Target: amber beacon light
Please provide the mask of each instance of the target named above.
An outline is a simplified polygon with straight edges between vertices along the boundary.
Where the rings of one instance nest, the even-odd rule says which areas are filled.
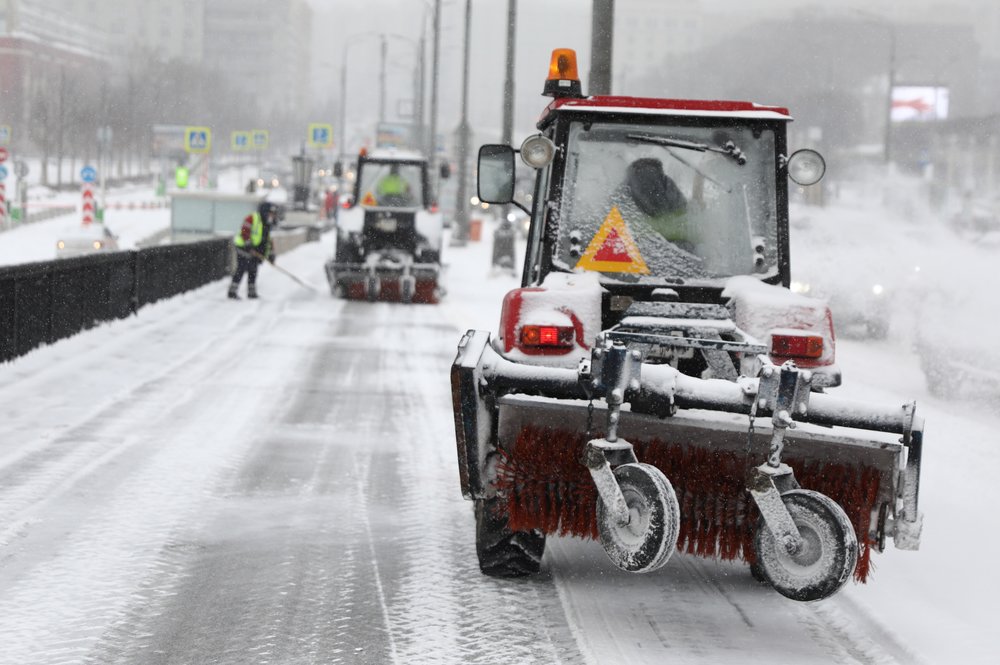
[[[576,53],[571,49],[555,49],[552,53],[548,77],[543,91],[543,95],[554,97],[582,97],[581,85],[578,73]]]

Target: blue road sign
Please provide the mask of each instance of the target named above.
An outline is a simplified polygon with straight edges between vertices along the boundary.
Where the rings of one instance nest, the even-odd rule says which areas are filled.
[[[310,147],[317,148],[325,148],[332,147],[333,143],[333,133],[332,125],[323,123],[311,123],[309,126],[309,131],[308,135]]]
[[[94,182],[97,177],[97,170],[93,167],[88,165],[82,168],[80,172],[80,176],[82,181],[88,183]]]
[[[3,181],[7,179],[8,173],[6,166],[2,165],[0,165],[0,181]]]
[[[211,128],[198,126],[196,127],[185,127],[185,150],[190,153],[198,153],[202,154],[210,152],[211,148]]]

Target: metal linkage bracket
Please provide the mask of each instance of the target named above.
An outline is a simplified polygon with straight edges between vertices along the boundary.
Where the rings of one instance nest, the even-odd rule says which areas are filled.
[[[808,414],[808,404],[812,374],[798,369],[792,361],[788,361],[779,368],[769,364],[762,367],[757,396],[757,412],[771,412],[773,430],[768,460],[752,470],[747,481],[748,488],[768,528],[780,546],[790,554],[796,553],[801,545],[801,536],[781,497],[782,493],[798,487],[792,469],[781,461],[786,431],[795,427],[793,414],[803,417]]]
[[[589,441],[585,448],[583,462],[590,472],[601,499],[619,525],[627,524],[630,518],[628,506],[612,470],[612,465],[638,462],[632,446],[629,442],[618,438],[617,433],[621,407],[628,392],[638,391],[640,387],[641,366],[642,356],[640,352],[628,350],[623,343],[601,336],[595,345],[590,361],[583,360],[578,369],[579,379],[589,397],[602,396],[608,404],[606,437]]]
[[[620,408],[629,392],[637,392],[640,388],[642,354],[636,350],[630,350],[621,342],[600,335],[593,349],[589,367],[583,361],[579,369],[581,382],[584,386],[584,390],[592,397],[603,397],[608,405],[608,423],[606,439],[610,442],[617,441],[617,428],[620,416]]]
[[[805,370],[799,370],[792,361],[788,361],[779,368],[772,365],[765,365],[761,371],[757,399],[757,413],[771,413],[773,430],[770,453],[767,464],[776,469],[781,463],[781,456],[783,449],[783,440],[787,429],[795,427],[794,416],[803,417],[808,414],[808,408],[812,373]]]
[[[637,462],[632,445],[625,440],[610,441],[603,439],[596,439],[588,442],[585,448],[583,461],[590,472],[601,500],[619,525],[627,524],[630,518],[629,509],[623,494],[613,472],[611,462],[617,465]]]
[[[790,554],[796,553],[801,545],[801,535],[781,498],[782,493],[798,487],[792,469],[784,463],[774,467],[764,463],[752,470],[748,479],[748,488],[768,528],[780,547]]]

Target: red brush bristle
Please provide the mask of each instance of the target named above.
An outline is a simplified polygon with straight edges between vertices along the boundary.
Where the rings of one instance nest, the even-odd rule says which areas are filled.
[[[681,520],[677,549],[700,556],[754,562],[753,536],[760,514],[745,490],[745,477],[752,463],[740,454],[690,446],[685,447],[654,440],[633,442],[637,458],[662,470],[673,486],[679,500]],[[507,499],[510,527],[517,532],[538,529],[547,533],[597,539],[596,515],[597,492],[589,472],[580,459],[586,441],[580,433],[529,427],[522,430],[510,451],[500,450],[497,487]],[[864,583],[870,571],[873,542],[869,536],[871,514],[879,491],[879,475],[874,469],[837,464],[799,463],[793,458],[786,458],[801,486],[827,495],[846,510],[858,536],[860,550],[854,577]]]

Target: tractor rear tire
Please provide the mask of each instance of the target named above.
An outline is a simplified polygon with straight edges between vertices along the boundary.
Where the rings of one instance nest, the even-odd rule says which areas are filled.
[[[476,536],[476,546],[481,573],[491,577],[508,578],[532,575],[539,571],[544,550],[546,535],[540,531],[520,532],[511,531],[508,525],[508,516],[502,498],[475,500]]]
[[[801,535],[801,545],[798,552],[790,554],[783,551],[762,519],[758,525],[754,541],[758,565],[766,580],[782,595],[793,600],[812,601],[824,599],[836,593],[848,580],[856,565],[859,548],[855,532],[848,516],[838,504],[828,497],[815,491],[799,489],[782,493],[781,498]]]

